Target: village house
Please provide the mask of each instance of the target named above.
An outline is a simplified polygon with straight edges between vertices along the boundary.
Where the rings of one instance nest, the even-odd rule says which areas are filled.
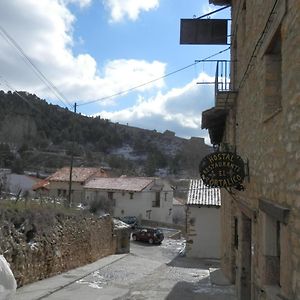
[[[182,199],[178,197],[174,197],[173,200],[173,223],[175,224],[186,225],[186,200]]]
[[[34,192],[33,187],[38,181],[39,183],[39,178],[25,174],[16,174],[11,172],[11,170],[7,169],[0,169],[0,189],[4,190],[1,192],[5,192],[10,195],[17,196],[28,196],[32,197],[35,193]]]
[[[97,200],[106,199],[110,200],[112,204],[114,217],[134,216],[141,220],[150,220],[159,222],[172,223],[172,211],[173,191],[168,183],[158,178],[130,177],[121,176],[117,178],[95,178],[87,182],[84,186],[86,203]]]
[[[186,253],[187,257],[209,258],[220,259],[221,235],[220,213],[221,201],[220,189],[206,187],[201,179],[192,179],[190,182],[186,206],[187,212],[187,239]]]
[[[218,0],[209,0],[216,5],[231,5],[232,19],[231,24],[231,61],[220,61],[217,65],[215,107],[202,113],[202,127],[209,129],[210,139],[217,150],[235,152],[245,161],[246,178],[240,188],[222,188],[221,220],[222,236],[221,257],[223,270],[236,286],[238,298],[242,300],[288,300],[299,299],[300,291],[300,152],[300,47],[300,2],[296,0],[276,0],[254,1],[236,0],[232,1]],[[221,69],[228,72],[220,74]]]
[[[36,191],[37,195],[50,197],[57,198],[67,198],[69,191],[70,169],[69,167],[65,167],[60,169],[53,174],[37,184],[32,188]],[[72,176],[71,199],[72,203],[81,203],[84,199],[84,191],[83,187],[85,183],[89,180],[93,178],[102,177],[108,177],[107,172],[101,168],[94,168],[76,167],[72,169]]]

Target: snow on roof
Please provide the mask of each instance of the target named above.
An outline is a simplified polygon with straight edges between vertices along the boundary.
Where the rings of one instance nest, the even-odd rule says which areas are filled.
[[[210,188],[204,185],[203,181],[201,179],[193,180],[194,179],[190,180],[190,185],[188,194],[187,205],[192,205],[213,206],[221,206],[221,200],[220,189],[218,188]]]
[[[99,177],[107,177],[107,173],[101,168],[92,168],[76,167],[72,169],[72,181],[75,182],[84,182],[92,176]],[[52,175],[47,178],[50,181],[69,181],[70,172],[70,168],[68,167],[64,167],[56,172]]]
[[[129,225],[122,221],[118,219],[114,218],[113,217],[114,228],[117,229],[122,229],[124,228],[129,229],[131,228],[130,225]]]
[[[141,191],[151,184],[154,180],[153,178],[137,177],[120,177],[116,178],[95,178],[89,181],[85,184],[84,188],[95,189],[107,190],[128,191],[137,192]]]
[[[174,197],[173,198],[173,205],[181,205],[181,206],[185,205],[185,201],[183,199],[176,197],[178,198]]]

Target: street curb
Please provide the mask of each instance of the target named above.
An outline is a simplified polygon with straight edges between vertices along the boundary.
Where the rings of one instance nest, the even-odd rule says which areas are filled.
[[[73,269],[61,274],[39,281],[26,285],[18,289],[14,298],[14,300],[40,300],[45,298],[85,277],[93,273],[98,270],[110,265],[126,257],[129,253],[125,254],[111,255],[100,259],[90,264],[86,265]],[[61,277],[61,281],[65,281],[65,283],[60,285],[53,283],[48,289],[41,291],[39,295],[31,295],[40,292],[35,292],[35,290],[39,291],[41,285],[47,282],[51,285],[51,281],[59,282]],[[63,276],[68,276],[73,277],[68,280]]]

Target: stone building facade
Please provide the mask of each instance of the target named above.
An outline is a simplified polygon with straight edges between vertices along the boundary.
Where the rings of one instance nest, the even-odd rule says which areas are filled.
[[[212,143],[216,145],[218,149],[236,151],[248,164],[249,173],[244,183],[244,191],[234,189],[222,190],[221,224],[222,232],[221,258],[223,270],[236,286],[238,298],[243,300],[262,299],[276,300],[283,299],[300,299],[300,82],[300,0],[234,0],[230,1],[218,0],[209,0],[216,5],[231,5],[232,18],[231,27],[231,60],[228,65],[231,71],[230,81],[221,88],[218,84],[222,79],[216,76],[216,98],[215,107],[202,113],[202,127],[208,128]]]

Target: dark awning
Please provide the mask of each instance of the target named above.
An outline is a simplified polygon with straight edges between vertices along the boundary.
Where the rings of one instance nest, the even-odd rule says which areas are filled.
[[[211,4],[218,5],[231,5],[231,0],[209,0],[210,5]]]
[[[202,129],[208,129],[211,142],[214,145],[220,144],[222,141],[223,135],[225,128],[226,121],[227,111],[223,109],[212,108],[203,112],[202,113]]]
[[[210,44],[227,45],[227,19],[181,19],[180,34],[180,44]]]

